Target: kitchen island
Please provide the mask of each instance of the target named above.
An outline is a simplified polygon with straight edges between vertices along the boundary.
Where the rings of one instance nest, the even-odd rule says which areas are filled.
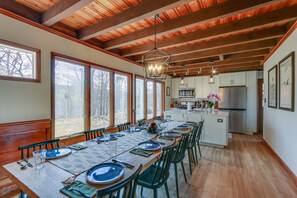
[[[221,147],[227,146],[228,144],[228,137],[229,137],[228,133],[229,123],[229,112],[214,111],[210,113],[205,111],[199,110],[192,110],[190,111],[178,109],[170,109],[172,110],[164,111],[164,116],[165,118],[170,117],[171,120],[180,121],[188,121],[199,122],[203,120],[204,120],[204,124],[201,136],[201,144],[212,146]]]

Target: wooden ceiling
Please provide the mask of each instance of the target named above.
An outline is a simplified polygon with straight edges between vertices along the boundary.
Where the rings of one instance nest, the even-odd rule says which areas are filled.
[[[0,0],[0,9],[11,12],[80,40],[87,43],[106,50],[136,62],[141,63],[142,54],[153,47],[154,37],[154,16],[159,13],[160,17],[157,21],[157,47],[172,55],[169,75],[182,76],[187,72],[188,75],[208,75],[210,71],[210,62],[214,62],[213,65],[218,73],[251,70],[263,70],[263,59],[285,34],[297,18],[297,0],[175,0]]]

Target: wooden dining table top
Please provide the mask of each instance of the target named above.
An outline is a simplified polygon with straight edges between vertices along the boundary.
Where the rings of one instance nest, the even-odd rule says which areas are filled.
[[[28,194],[30,198],[37,197],[49,198],[52,197],[60,198],[65,197],[69,197],[59,191],[65,186],[61,183],[76,174],[70,172],[66,170],[50,160],[46,161],[44,168],[40,169],[35,168],[34,159],[31,158],[27,160],[34,165],[33,168],[28,167],[24,170],[21,170],[19,165],[15,162],[8,164],[3,166],[4,170],[9,178],[27,194]],[[101,163],[111,162],[112,159],[116,158],[116,160],[122,161],[126,162],[135,166],[135,169],[133,170],[126,168],[125,169],[123,177],[119,180],[111,184],[105,185],[96,185],[89,183],[86,179],[86,175],[87,169],[79,173],[76,179],[98,189],[102,189],[115,184],[127,178],[141,165],[143,166],[142,171],[143,172],[155,162],[157,161],[159,157],[163,150],[154,151],[153,154],[148,157],[144,157],[128,152],[139,144],[135,145],[131,145],[131,148],[124,150],[120,152],[115,156],[110,156],[105,160]],[[171,130],[177,126],[183,124],[183,122],[172,121],[167,123],[166,130],[167,131]],[[91,141],[86,141],[79,144],[83,145],[88,146],[88,148],[98,144],[97,142]],[[129,139],[129,136],[144,136],[143,132],[136,132],[134,133],[127,133],[126,135]],[[160,146],[162,147],[172,145],[176,141],[168,140],[161,140],[166,144]],[[156,139],[156,135],[148,135],[147,138],[150,139]],[[192,131],[192,127],[187,131],[180,131],[187,134]],[[99,143],[107,147],[109,146],[105,144]],[[78,151],[73,151],[73,153],[79,152],[84,150]],[[69,154],[71,155],[64,157],[65,159],[73,154]]]

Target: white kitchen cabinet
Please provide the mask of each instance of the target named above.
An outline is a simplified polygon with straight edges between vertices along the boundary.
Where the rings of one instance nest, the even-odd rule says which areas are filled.
[[[217,75],[214,76],[215,82],[214,84],[209,84],[208,82],[209,76],[203,76],[202,79],[202,97],[200,98],[205,98],[211,93],[218,93],[219,89],[219,81],[218,83],[219,76]]]
[[[195,87],[194,85],[195,89],[195,98],[203,98],[202,87],[202,77],[195,77],[194,83],[195,81]]]
[[[207,116],[205,116],[203,115],[202,118],[204,120],[204,124],[202,134],[202,140],[201,138],[202,143],[213,144],[217,145],[221,145],[226,146],[228,143],[228,133],[226,132],[228,128],[228,117]]]
[[[237,73],[232,73],[220,74],[219,77],[219,86],[239,86],[246,85],[246,72],[235,72]]]
[[[184,77],[184,83],[185,81],[184,85],[179,85],[179,87],[180,89],[185,88],[194,88],[195,84],[194,79],[196,78],[192,77]],[[180,83],[180,79],[179,77],[179,81]]]
[[[258,99],[257,90],[257,72],[255,71],[250,71],[248,72],[247,73],[247,98],[246,123],[246,131],[249,133],[256,132],[257,130],[257,97]]]
[[[173,80],[172,78],[172,83],[171,87],[172,91],[172,98],[179,98],[179,88],[180,78],[174,78]]]
[[[200,114],[187,114],[187,121],[198,122],[202,121],[200,120],[202,119]]]
[[[246,85],[246,72],[235,72],[237,73],[233,73],[233,85],[236,86]]]

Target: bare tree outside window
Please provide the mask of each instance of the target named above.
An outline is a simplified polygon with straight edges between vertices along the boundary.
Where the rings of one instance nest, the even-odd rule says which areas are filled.
[[[37,74],[37,53],[38,55],[38,59],[40,55],[39,50],[37,50],[32,48],[32,51],[25,49],[17,47],[15,46],[19,46],[21,45],[11,43],[1,40],[0,41],[0,75],[1,79],[6,79],[10,80],[17,79],[23,79],[28,81],[33,80],[31,81],[38,80],[39,76]],[[28,47],[22,46],[25,48],[30,48]]]
[[[139,120],[144,118],[145,117],[144,114],[144,80],[139,78],[136,78],[136,86],[135,84],[136,88],[135,87],[136,91],[136,94],[135,92],[136,96],[135,96],[136,98],[136,120]]]
[[[91,129],[106,127],[110,125],[110,102],[111,104],[110,97],[110,72],[95,68],[91,68]]]
[[[162,112],[162,84],[160,83],[156,83],[156,104],[157,102],[156,107],[156,114],[157,116],[161,116]]]
[[[84,95],[85,91],[84,87],[85,79],[85,69],[83,65],[81,65],[57,59],[55,62],[55,136],[59,137],[83,131],[84,129],[85,98]]]
[[[152,81],[147,81],[147,119],[152,119],[154,115],[154,82]]]
[[[127,122],[128,120],[128,76],[116,73],[115,72],[114,81],[114,98],[115,96],[114,103],[114,119],[115,125]]]

